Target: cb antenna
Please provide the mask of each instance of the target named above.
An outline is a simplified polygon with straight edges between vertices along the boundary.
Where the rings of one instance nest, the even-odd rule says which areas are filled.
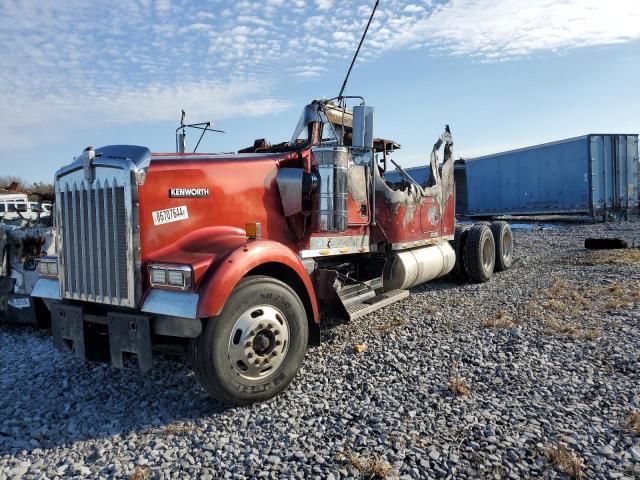
[[[376,0],[376,2],[374,6],[370,17],[360,41],[347,73],[338,96],[338,101],[341,101],[350,75],[353,67],[357,58],[366,36],[369,28],[371,24],[375,13],[378,7],[380,0]]]

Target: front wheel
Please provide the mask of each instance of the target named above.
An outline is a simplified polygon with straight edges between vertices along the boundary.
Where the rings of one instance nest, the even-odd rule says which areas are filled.
[[[197,379],[211,396],[226,404],[244,405],[269,399],[284,390],[294,378],[302,363],[307,344],[308,334],[307,316],[302,302],[293,290],[281,281],[266,276],[254,276],[243,279],[233,291],[220,315],[208,320],[200,337],[191,341],[190,356]]]

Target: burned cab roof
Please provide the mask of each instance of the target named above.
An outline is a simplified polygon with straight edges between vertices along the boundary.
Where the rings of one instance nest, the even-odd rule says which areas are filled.
[[[373,147],[375,152],[385,152],[390,153],[397,150],[401,148],[400,144],[392,140],[377,138],[375,138],[373,142]]]

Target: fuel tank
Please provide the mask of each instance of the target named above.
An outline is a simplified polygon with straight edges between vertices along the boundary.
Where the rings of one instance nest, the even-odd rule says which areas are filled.
[[[447,240],[434,245],[392,254],[387,265],[390,265],[390,272],[386,272],[384,279],[384,287],[385,291],[396,289],[407,289],[425,282],[444,276],[452,270],[455,263],[455,252]]]

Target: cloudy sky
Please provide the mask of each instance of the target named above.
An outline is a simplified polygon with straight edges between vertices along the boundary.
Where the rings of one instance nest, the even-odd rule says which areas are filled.
[[[184,107],[191,122],[210,120],[229,133],[209,138],[203,147],[212,151],[233,151],[265,136],[273,142],[289,139],[303,104],[314,98],[335,96],[374,2],[369,0],[132,0],[128,1],[46,0],[0,0],[0,143],[0,173],[20,175],[31,180],[50,180],[56,168],[70,161],[87,145],[129,143],[145,145],[156,151],[172,151],[180,109]],[[458,153],[469,156],[592,132],[640,132],[640,6],[636,0],[382,0],[370,34],[348,87],[349,94],[364,94],[376,110],[376,135],[396,139],[404,148],[397,158],[407,166],[424,163],[428,149],[447,122],[452,126]]]

